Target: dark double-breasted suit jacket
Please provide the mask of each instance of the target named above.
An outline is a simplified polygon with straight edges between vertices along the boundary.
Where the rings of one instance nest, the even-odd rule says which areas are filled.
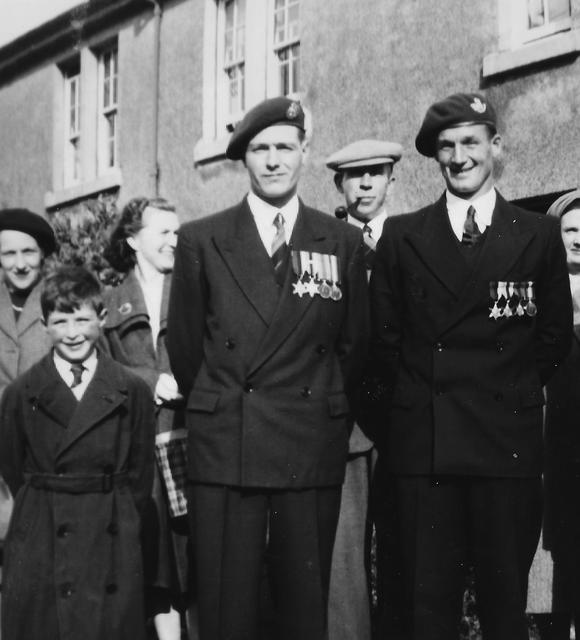
[[[290,243],[290,249],[336,255],[339,259],[341,300],[293,294],[296,277],[289,265],[283,287],[277,286],[272,264],[260,238],[246,198],[240,204],[215,215],[186,224],[180,229],[170,299],[168,323],[168,346],[172,370],[187,401],[186,420],[189,432],[189,476],[195,482],[266,488],[300,488],[339,485],[343,481],[350,422],[348,393],[356,382],[366,350],[368,330],[368,307],[361,232],[301,203]]]
[[[538,477],[542,467],[542,388],[570,349],[572,316],[566,261],[558,221],[510,205],[499,194],[491,222],[475,260],[466,260],[450,226],[444,196],[437,202],[414,213],[388,219],[378,245],[375,268],[371,278],[372,368],[382,392],[374,396],[386,400],[375,418],[374,429],[389,471],[401,474],[441,474],[506,477]],[[500,282],[520,284],[512,301],[513,315],[494,318],[492,312],[496,301],[502,306]]]

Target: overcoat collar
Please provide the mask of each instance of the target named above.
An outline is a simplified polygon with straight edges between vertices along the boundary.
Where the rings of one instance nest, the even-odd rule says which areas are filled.
[[[149,321],[149,315],[142,290],[133,268],[127,275],[123,282],[112,290],[109,295],[106,329],[121,327],[123,332],[127,330],[136,322]],[[160,329],[165,329],[167,322],[167,313],[171,280],[171,275],[165,275],[163,283],[160,322]]]
[[[446,317],[440,319],[440,333],[456,323],[481,299],[481,288],[478,284],[505,278],[526,248],[533,236],[533,231],[523,228],[516,209],[506,202],[498,192],[491,224],[487,231],[487,237],[474,264],[469,268],[463,257],[449,224],[444,194],[431,208],[425,211],[425,221],[421,231],[408,233],[406,239],[416,252],[419,258],[456,300]]]
[[[44,412],[66,429],[57,452],[57,459],[86,433],[100,423],[127,400],[127,386],[118,368],[108,356],[100,353],[96,370],[81,400],[77,402],[69,387],[65,383],[57,372],[51,353],[41,360],[38,367],[34,369],[28,381],[27,393],[33,408]]]
[[[313,299],[308,296],[299,297],[292,294],[293,275],[290,266],[281,292],[276,282],[271,261],[263,245],[246,199],[238,206],[238,212],[234,222],[229,228],[220,229],[214,236],[214,243],[227,265],[233,278],[255,310],[268,328],[251,367],[251,373],[260,367],[286,339],[310,305]],[[323,253],[335,253],[338,239],[301,201],[298,215],[289,244],[290,249],[305,250]]]
[[[40,283],[33,288],[26,301],[23,309],[17,322],[16,321],[9,292],[4,282],[0,281],[0,329],[15,342],[19,342],[19,337],[33,324],[39,321],[41,316],[40,305]]]

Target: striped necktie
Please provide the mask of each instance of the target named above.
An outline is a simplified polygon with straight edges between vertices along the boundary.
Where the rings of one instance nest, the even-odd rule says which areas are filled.
[[[363,235],[363,239],[365,243],[365,261],[366,267],[368,271],[372,270],[374,263],[376,246],[376,242],[372,236],[372,231],[371,227],[367,224],[365,224],[362,229]]]
[[[476,211],[472,205],[468,207],[461,243],[468,246],[472,246],[477,243],[482,235],[474,218]]]
[[[285,228],[283,215],[279,212],[276,216],[273,223],[276,229],[276,233],[271,246],[271,258],[278,284],[283,284],[285,272],[284,268],[286,261],[288,247],[286,243]]]

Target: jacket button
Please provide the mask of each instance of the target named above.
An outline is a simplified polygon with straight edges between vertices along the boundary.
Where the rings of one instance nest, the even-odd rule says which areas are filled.
[[[308,398],[311,394],[312,393],[311,389],[307,386],[306,386],[304,387],[303,387],[300,393],[304,398]]]
[[[435,350],[439,352],[441,352],[444,350],[444,346],[443,343],[439,342],[438,341],[435,345]]]
[[[327,351],[326,345],[320,344],[316,346],[316,353],[320,355],[324,355]]]
[[[243,388],[246,393],[252,393],[254,389],[252,385],[248,382],[246,382]]]
[[[71,530],[69,526],[65,524],[61,524],[57,529],[56,533],[57,537],[62,538],[64,538],[68,536],[71,532]]]
[[[66,598],[68,598],[72,596],[74,592],[74,590],[71,583],[63,583],[60,587],[60,591],[61,597]]]
[[[107,525],[106,530],[110,535],[117,535],[119,531],[119,528],[117,523],[116,522],[112,522]]]
[[[234,340],[233,339],[228,337],[225,342],[225,347],[229,350],[230,350],[234,349],[236,345]]]
[[[496,348],[499,353],[500,353],[504,350],[504,346],[502,342],[497,342],[496,344]]]
[[[111,584],[106,585],[105,589],[107,594],[114,594],[116,591],[117,593],[118,588],[117,584],[113,583],[109,583]]]

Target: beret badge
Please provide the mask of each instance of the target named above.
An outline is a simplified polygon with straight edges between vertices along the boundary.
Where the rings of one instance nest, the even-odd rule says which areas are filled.
[[[132,307],[131,303],[127,302],[124,302],[119,308],[119,313],[123,315],[127,315],[132,312]]]
[[[470,105],[472,109],[476,112],[480,114],[485,113],[487,106],[484,102],[482,102],[480,98],[476,97],[475,97],[473,101]]]
[[[286,112],[286,117],[291,120],[295,119],[299,116],[301,107],[299,103],[297,102],[292,102],[288,107],[287,111]]]

